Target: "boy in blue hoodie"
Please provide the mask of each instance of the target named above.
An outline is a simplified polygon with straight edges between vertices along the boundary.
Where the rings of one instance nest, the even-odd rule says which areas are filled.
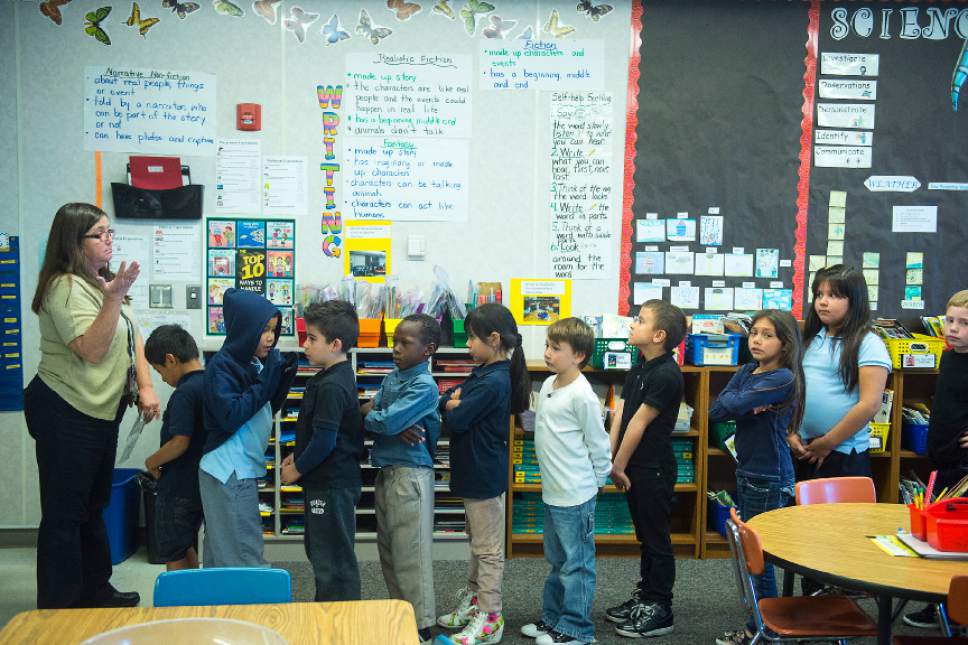
[[[430,372],[429,358],[434,354],[440,342],[440,326],[434,318],[425,314],[414,314],[402,319],[394,333],[393,360],[397,368],[386,377],[374,399],[362,406],[365,429],[375,435],[371,464],[380,469],[375,484],[375,508],[377,527],[377,543],[384,578],[391,598],[408,601],[414,606],[420,642],[430,642],[430,628],[436,621],[432,563],[434,496],[433,454],[442,428],[438,411],[439,389]]]
[[[272,427],[273,401],[280,405],[295,373],[293,355],[285,366],[277,345],[282,314],[265,297],[243,290],[229,289],[224,293],[225,340],[221,350],[208,361],[204,376],[204,420],[207,437],[199,467],[199,483],[205,521],[204,567],[264,567],[262,521],[259,513],[257,480],[265,476],[265,452]]]

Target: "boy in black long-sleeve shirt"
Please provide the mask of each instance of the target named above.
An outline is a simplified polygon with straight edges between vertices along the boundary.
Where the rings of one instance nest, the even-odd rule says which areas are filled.
[[[307,338],[303,346],[309,362],[324,368],[308,381],[297,420],[295,451],[282,462],[281,479],[285,485],[299,480],[303,486],[305,502],[305,550],[313,568],[316,585],[315,601],[359,600],[361,596],[360,574],[354,548],[355,534],[355,509],[361,494],[361,476],[360,461],[364,453],[361,416],[354,373],[346,353],[357,343],[359,331],[358,318],[352,305],[342,300],[311,304],[305,311]]]
[[[968,289],[953,294],[947,305],[944,326],[945,340],[951,349],[942,354],[930,418],[928,437],[928,452],[932,469],[938,470],[934,490],[941,491],[954,485],[968,473],[968,407],[965,403],[968,399]],[[930,628],[937,625],[936,607],[929,605],[921,610],[904,616],[904,623],[917,627]]]

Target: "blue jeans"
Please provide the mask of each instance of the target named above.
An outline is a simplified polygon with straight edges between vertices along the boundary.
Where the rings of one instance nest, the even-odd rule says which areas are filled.
[[[745,522],[764,512],[788,506],[793,501],[795,494],[795,484],[791,482],[782,482],[777,479],[760,478],[737,473],[737,503],[740,517]],[[765,563],[763,575],[753,577],[758,599],[778,597],[774,569],[772,565]],[[752,615],[747,625],[752,631],[756,630]]]
[[[544,587],[542,620],[560,633],[581,641],[590,642],[594,641],[594,624],[591,618],[591,613],[595,590],[596,575],[594,533],[594,518],[596,501],[594,497],[582,504],[568,507],[544,505],[544,528],[543,541],[545,557],[551,568]]]

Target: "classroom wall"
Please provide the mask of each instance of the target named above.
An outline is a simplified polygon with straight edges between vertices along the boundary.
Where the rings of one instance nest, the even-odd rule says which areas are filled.
[[[506,302],[511,277],[549,278],[550,92],[483,91],[478,84],[478,50],[483,22],[470,38],[459,23],[431,13],[432,2],[408,22],[398,21],[380,0],[364,0],[303,4],[322,14],[301,45],[283,28],[281,17],[271,26],[252,11],[250,2],[237,2],[247,13],[242,19],[217,15],[209,2],[183,21],[156,2],[140,2],[142,16],[162,18],[143,38],[124,23],[131,11],[131,2],[76,0],[61,7],[64,23],[59,27],[38,11],[38,3],[22,2],[0,4],[0,69],[11,91],[0,94],[0,116],[8,127],[0,132],[0,149],[18,153],[0,155],[0,194],[7,196],[7,206],[0,211],[0,228],[21,233],[25,382],[36,373],[39,339],[28,304],[34,289],[43,246],[53,214],[64,202],[95,200],[95,154],[83,146],[84,67],[90,65],[211,73],[216,77],[217,135],[261,140],[263,155],[298,155],[307,159],[307,215],[297,216],[297,283],[333,283],[342,276],[343,262],[321,253],[322,172],[322,129],[315,85],[341,82],[346,55],[375,51],[467,55],[471,61],[470,81],[473,97],[472,136],[469,140],[469,208],[462,222],[393,222],[393,271],[403,288],[422,284],[429,293],[435,264],[445,268],[458,295],[464,297],[468,280],[502,281]],[[616,312],[618,298],[618,238],[621,223],[622,181],[631,2],[615,1],[613,13],[596,22],[576,11],[574,3],[508,2],[496,10],[505,19],[518,20],[512,38],[530,23],[538,34],[556,7],[562,24],[576,27],[569,39],[587,39],[601,46],[602,89],[613,94],[612,148],[601,151],[613,168],[610,233],[615,241],[611,266],[597,277],[573,282],[574,313]],[[0,527],[35,526],[39,520],[33,441],[26,435],[21,413],[1,415]],[[190,165],[193,182],[205,185],[205,216],[214,216],[215,158],[184,154],[181,161]],[[102,186],[105,210],[113,215],[109,182],[124,182],[128,152],[104,152]],[[375,23],[395,30],[377,49],[353,33],[361,7],[366,7]],[[113,43],[105,47],[84,33],[84,14],[108,3],[114,8],[104,25]],[[240,102],[262,103],[263,130],[255,134],[235,131],[235,105]],[[332,47],[325,46],[319,30],[333,12],[340,15],[343,28],[355,36]],[[122,466],[137,467],[156,444],[158,424],[150,425],[135,454]],[[524,328],[526,355],[537,360],[543,348],[544,327]],[[407,261],[407,236],[413,234],[426,236],[427,254],[423,261]],[[204,340],[204,310],[191,312],[191,329],[202,345],[217,346],[218,338]],[[167,281],[173,288],[175,312],[184,307],[186,282]],[[152,223],[113,222],[118,230],[148,232]],[[171,390],[156,378],[154,382],[164,404]],[[122,423],[122,442],[133,419],[130,413]],[[147,265],[141,279],[150,279]]]

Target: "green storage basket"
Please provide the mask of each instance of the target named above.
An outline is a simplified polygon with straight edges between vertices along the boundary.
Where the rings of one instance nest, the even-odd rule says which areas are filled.
[[[464,326],[464,319],[452,319],[452,330],[453,336],[452,345],[457,348],[466,347],[467,337]]]
[[[633,346],[628,344],[626,338],[595,338],[594,352],[590,363],[593,368],[604,369],[604,356],[606,352],[624,352],[630,355],[634,364],[638,349]]]
[[[731,420],[730,421],[718,422],[710,424],[710,444],[724,451],[729,452],[724,442],[736,432],[736,422]]]

